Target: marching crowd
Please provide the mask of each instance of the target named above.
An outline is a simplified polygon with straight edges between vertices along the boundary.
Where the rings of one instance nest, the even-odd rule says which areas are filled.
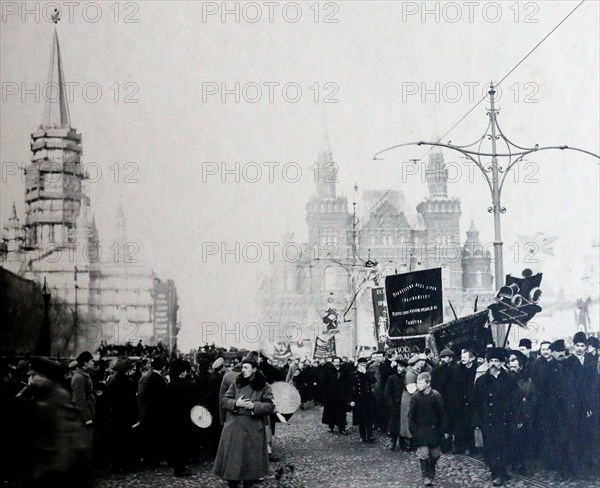
[[[176,477],[192,474],[187,467],[203,453],[215,457],[213,472],[234,486],[252,486],[268,474],[269,461],[277,460],[271,448],[279,416],[275,411],[270,384],[283,380],[297,387],[304,409],[315,403],[323,405],[322,421],[332,433],[347,434],[347,412],[351,412],[362,442],[373,443],[377,431],[390,438],[390,450],[416,451],[424,484],[432,486],[440,453],[477,454],[481,449],[495,487],[506,483],[508,466],[519,472],[539,463],[569,478],[598,474],[600,459],[600,370],[598,338],[578,332],[569,351],[563,340],[541,343],[538,351],[532,351],[532,343],[524,338],[515,350],[490,347],[485,351],[443,349],[438,357],[431,351],[414,351],[406,361],[393,350],[372,353],[368,357],[291,360],[279,365],[261,352],[229,352],[207,347],[190,357],[169,355],[164,348],[147,349],[138,344],[134,351],[119,351],[104,344],[96,356],[84,351],[69,366],[42,357],[1,362],[0,419],[12,449],[2,460],[3,482],[26,487],[91,487],[93,467],[108,465],[116,472],[169,463]],[[210,413],[209,428],[200,429],[191,421],[190,410],[200,404]],[[101,357],[108,352],[139,352],[137,359],[127,355]]]
[[[579,332],[573,338],[572,352],[568,351],[564,340],[542,341],[538,352],[532,351],[532,342],[524,338],[515,350],[490,347],[479,356],[470,350],[453,351],[445,348],[437,358],[431,353],[414,352],[407,361],[399,360],[393,351],[375,354],[370,360],[360,357],[355,371],[353,365],[334,358],[330,369],[323,379],[323,422],[333,434],[336,427],[341,434],[346,434],[346,412],[352,410],[353,425],[358,425],[362,442],[374,442],[373,428],[390,436],[390,449],[416,450],[425,486],[433,484],[436,463],[441,453],[474,454],[482,447],[484,460],[489,468],[494,487],[506,483],[508,465],[517,472],[523,472],[535,464],[557,471],[561,477],[578,479],[589,474],[598,476],[600,465],[600,371],[598,338]]]

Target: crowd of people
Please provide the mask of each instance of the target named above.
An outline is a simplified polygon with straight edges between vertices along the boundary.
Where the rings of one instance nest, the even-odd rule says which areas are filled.
[[[3,481],[36,488],[55,486],[91,487],[93,467],[110,466],[116,473],[168,463],[177,477],[191,475],[188,466],[201,456],[215,458],[213,472],[234,486],[251,486],[267,475],[269,462],[278,460],[272,448],[278,417],[270,385],[281,380],[294,385],[300,394],[303,409],[315,404],[323,405],[322,420],[332,434],[348,435],[347,414],[352,411],[352,421],[364,443],[376,443],[376,435],[389,437],[389,449],[416,452],[425,486],[433,484],[440,453],[477,454],[482,450],[495,487],[506,483],[508,466],[519,472],[539,463],[570,479],[598,473],[600,458],[600,384],[599,341],[580,332],[575,334],[570,352],[562,340],[540,343],[539,351],[532,351],[532,343],[524,338],[515,350],[490,347],[484,352],[444,349],[437,355],[429,350],[414,350],[407,359],[391,349],[355,358],[293,359],[278,363],[263,353],[219,349],[209,345],[189,355],[169,353],[164,347],[129,346],[126,350],[103,344],[95,354],[85,351],[68,365],[45,358],[6,359],[1,363],[0,418],[14,448],[3,460]],[[211,415],[206,429],[193,424],[190,411],[201,404]],[[20,454],[30,448],[28,457]]]
[[[390,437],[390,449],[415,450],[419,459],[424,483],[429,486],[433,483],[436,462],[442,452],[461,454],[477,454],[483,449],[483,458],[489,468],[493,485],[502,486],[508,478],[507,467],[521,473],[539,464],[558,473],[561,478],[579,479],[588,475],[598,476],[600,466],[600,371],[598,338],[579,332],[573,338],[572,351],[568,350],[564,340],[541,341],[539,351],[533,352],[531,340],[523,339],[515,350],[491,347],[479,355],[468,349],[457,351],[446,348],[436,357],[431,351],[415,352],[406,360],[399,359],[394,351],[372,354],[370,358],[359,358],[357,365],[335,357],[319,379],[324,407],[322,421],[332,433],[347,434],[347,412],[352,410],[352,424],[358,426],[362,442],[374,442],[373,431],[377,430]],[[306,381],[299,380],[299,388],[306,388]]]

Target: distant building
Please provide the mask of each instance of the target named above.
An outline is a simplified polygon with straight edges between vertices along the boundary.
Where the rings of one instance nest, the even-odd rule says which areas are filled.
[[[269,342],[280,343],[302,340],[313,345],[316,336],[321,336],[324,330],[322,319],[329,307],[339,312],[338,352],[352,357],[352,324],[344,323],[342,313],[349,309],[352,297],[351,272],[354,263],[362,266],[364,278],[369,270],[363,265],[369,258],[378,263],[383,276],[441,266],[444,292],[444,320],[453,319],[450,301],[458,316],[472,313],[476,298],[480,310],[492,301],[494,293],[490,253],[481,243],[478,230],[471,221],[466,240],[462,245],[460,228],[461,204],[459,199],[448,195],[447,186],[448,177],[442,153],[434,153],[429,156],[425,174],[429,195],[416,206],[416,214],[411,217],[405,212],[405,197],[401,190],[386,191],[368,190],[363,193],[363,212],[369,214],[358,223],[346,197],[338,195],[336,186],[338,166],[334,163],[328,140],[327,136],[318,155],[319,177],[315,192],[306,205],[309,240],[302,245],[301,259],[282,259],[273,265],[272,273],[264,279],[261,289],[262,304],[265,320],[271,330],[264,332]],[[366,289],[357,299],[363,310],[359,315],[357,345],[374,345],[373,316],[369,316],[370,290]],[[284,236],[283,243],[293,242],[293,234]]]
[[[141,265],[136,257],[136,243],[127,241],[125,219],[123,209],[119,207],[115,220],[117,238],[113,244],[102,246],[91,207],[81,163],[82,137],[71,124],[58,37],[55,29],[52,48],[49,83],[58,88],[57,94],[46,101],[42,124],[31,135],[31,163],[25,168],[25,220],[21,223],[14,204],[3,232],[0,253],[0,265],[18,275],[40,283],[46,278],[52,295],[60,298],[73,313],[62,318],[63,322],[71,322],[77,333],[69,346],[69,353],[95,349],[102,340],[112,343],[138,342],[141,338],[147,344],[167,339],[163,332],[156,330],[155,274],[151,268]],[[175,296],[175,308],[170,308],[169,323],[177,323],[176,291],[173,281],[169,280],[170,294]],[[69,328],[64,323],[55,325]],[[173,335],[178,329],[170,329]]]

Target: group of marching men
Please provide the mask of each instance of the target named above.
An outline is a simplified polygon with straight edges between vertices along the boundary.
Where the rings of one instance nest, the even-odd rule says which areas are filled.
[[[334,357],[326,382],[322,423],[328,425],[331,433],[338,427],[340,434],[346,434],[346,412],[353,410],[353,425],[358,425],[362,442],[375,442],[373,434],[375,428],[391,436],[390,449],[416,450],[425,486],[433,485],[436,463],[442,451],[460,454],[475,454],[482,442],[484,459],[491,472],[493,486],[502,486],[508,478],[507,466],[520,473],[536,463],[557,471],[561,478],[576,478],[597,473],[600,466],[600,371],[598,338],[579,332],[573,338],[572,352],[567,350],[564,340],[542,341],[538,352],[532,352],[532,342],[524,338],[515,350],[492,347],[479,356],[470,350],[453,351],[445,348],[437,358],[431,353],[415,352],[407,361],[399,360],[392,350],[384,357],[380,352],[370,358],[359,358],[356,366]]]
[[[443,350],[438,357],[429,351],[413,353],[406,362],[392,351],[372,353],[369,358],[292,361],[279,368],[260,353],[241,354],[225,369],[223,359],[195,364],[182,358],[144,358],[136,362],[125,356],[114,359],[106,370],[88,351],[78,355],[66,377],[64,364],[38,357],[15,365],[1,363],[0,417],[14,454],[27,451],[29,456],[4,457],[3,473],[17,474],[23,486],[40,488],[54,486],[85,488],[91,485],[92,462],[108,450],[108,460],[117,471],[143,463],[154,465],[170,461],[176,477],[192,474],[187,467],[203,445],[216,457],[213,472],[234,486],[251,486],[268,474],[268,462],[276,459],[270,451],[277,420],[270,384],[287,380],[299,389],[304,406],[314,402],[323,404],[322,422],[334,433],[348,434],[346,416],[350,410],[363,442],[375,443],[375,430],[390,435],[390,449],[416,450],[424,484],[432,485],[440,452],[473,454],[481,445],[495,487],[505,483],[508,465],[515,471],[540,463],[566,477],[577,478],[598,469],[600,460],[600,371],[598,338],[577,332],[569,352],[563,340],[541,342],[539,352],[533,352],[531,342],[524,338],[515,350],[490,347],[481,355],[469,350]],[[204,405],[213,417],[209,429],[196,429],[189,418],[192,406]]]

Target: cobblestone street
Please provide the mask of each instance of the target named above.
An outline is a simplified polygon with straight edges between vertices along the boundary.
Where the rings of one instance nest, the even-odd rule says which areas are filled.
[[[294,465],[296,486],[327,488],[341,487],[350,488],[380,487],[384,488],[409,488],[422,486],[418,464],[414,454],[399,451],[389,452],[387,436],[380,434],[376,444],[364,444],[360,442],[357,428],[349,428],[350,435],[330,434],[326,426],[320,423],[322,409],[315,408],[310,410],[297,412],[287,425],[277,424],[274,452],[282,461],[271,464],[271,474],[260,487],[278,487],[273,477],[274,471],[280,465],[290,463]],[[188,478],[174,478],[168,466],[124,475],[100,474],[98,488],[178,487],[224,488],[227,484],[211,474],[212,460],[206,458],[192,467],[194,475]],[[438,464],[438,474],[435,486],[452,488],[459,487],[487,488],[492,486],[488,471],[482,462],[473,458],[448,454],[442,456]],[[600,487],[600,477],[574,481],[560,481],[555,474],[547,471],[535,470],[526,476],[513,475],[506,486],[514,488],[539,487],[574,488],[587,488]]]

